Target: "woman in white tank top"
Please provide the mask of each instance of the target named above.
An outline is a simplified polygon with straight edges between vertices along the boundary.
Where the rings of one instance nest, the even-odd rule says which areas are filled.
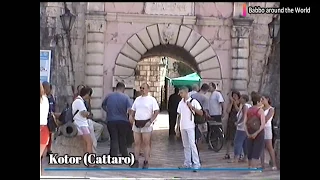
[[[272,136],[273,138],[272,131],[272,121],[274,114],[274,109],[271,105],[270,98],[267,96],[262,96],[262,102],[264,106],[263,107],[266,122],[265,125],[265,130],[264,128],[265,134],[265,146],[269,153],[273,165],[272,170],[277,170],[277,169],[275,165],[275,153],[272,142]],[[261,161],[262,165],[263,168],[264,166],[264,153],[262,153]]]

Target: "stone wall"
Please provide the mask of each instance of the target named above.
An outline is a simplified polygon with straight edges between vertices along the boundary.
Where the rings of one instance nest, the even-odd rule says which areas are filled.
[[[53,90],[56,97],[57,97],[58,111],[65,107],[65,103],[72,101],[73,92],[72,87],[84,83],[84,71],[85,45],[84,38],[85,40],[85,19],[86,3],[81,3],[77,2],[71,3],[47,2],[40,2],[40,49],[53,51],[53,58],[51,66],[51,82],[53,85]],[[71,42],[68,42],[68,39],[62,27],[60,19],[60,15],[64,13],[65,7],[66,5],[73,14],[77,15],[77,18],[71,31]]]
[[[138,91],[140,87],[143,83],[147,83],[151,86],[150,91],[150,95],[154,96],[159,104],[160,104],[163,99],[161,101],[161,89],[163,88],[167,89],[167,100],[171,94],[174,93],[174,87],[170,84],[169,83],[167,87],[165,87],[165,77],[173,78],[180,77],[179,73],[175,70],[174,69],[173,64],[178,61],[169,57],[167,68],[162,65],[161,57],[151,57],[153,58],[148,58],[141,60],[138,64],[136,68],[135,85],[134,89]]]
[[[165,74],[166,69],[161,63],[161,58],[159,57],[155,57],[151,58],[148,58],[141,60],[138,64],[136,68],[135,83],[135,89],[139,91],[139,89],[143,83],[148,83],[150,87],[150,89],[149,93],[151,96],[155,97],[159,105],[161,102],[161,88],[162,86],[163,88],[165,79],[166,73]]]
[[[252,25],[252,29],[250,35],[250,43],[249,66],[249,74],[248,91],[249,93],[253,91],[259,91],[262,87],[262,80],[264,72],[266,69],[267,62],[270,52],[271,38],[270,40],[268,25],[272,20],[273,14],[252,14],[250,15],[254,20]],[[250,6],[271,7],[275,6],[275,3],[267,2],[253,2],[249,3]]]

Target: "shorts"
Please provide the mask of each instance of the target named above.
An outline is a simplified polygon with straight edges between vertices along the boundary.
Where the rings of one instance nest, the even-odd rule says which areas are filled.
[[[82,127],[77,127],[78,131],[78,135],[86,135],[90,134],[90,130],[88,126],[80,126]]]
[[[264,130],[265,133],[264,138],[266,140],[272,140],[273,139],[272,128],[273,127],[265,127]]]
[[[49,130],[47,126],[45,125],[40,125],[40,145],[48,145],[50,136]]]
[[[132,131],[138,133],[151,133],[153,131],[153,127],[152,126],[140,128],[137,128],[133,123],[132,127]]]

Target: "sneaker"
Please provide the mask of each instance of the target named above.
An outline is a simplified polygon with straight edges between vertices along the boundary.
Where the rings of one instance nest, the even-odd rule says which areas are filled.
[[[137,160],[135,160],[132,166],[129,167],[133,168],[139,168],[139,161]]]
[[[148,161],[144,161],[143,163],[143,167],[142,168],[144,169],[148,169],[149,166]]]
[[[195,166],[191,169],[193,169],[193,172],[197,172],[198,169],[200,169],[200,167],[195,167]]]
[[[192,167],[184,165],[183,165],[178,167],[180,169],[188,169]]]

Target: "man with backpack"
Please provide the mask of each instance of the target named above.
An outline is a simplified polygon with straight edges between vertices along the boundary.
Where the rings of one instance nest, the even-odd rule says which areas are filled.
[[[199,158],[199,156],[196,144],[195,129],[196,125],[195,124],[195,115],[197,114],[201,116],[203,115],[203,111],[200,104],[196,99],[192,99],[188,94],[188,88],[186,87],[181,87],[179,93],[182,99],[179,103],[177,110],[178,115],[179,113],[180,124],[181,136],[183,144],[184,150],[184,161],[183,165],[178,168],[188,168],[199,169],[201,166]]]

